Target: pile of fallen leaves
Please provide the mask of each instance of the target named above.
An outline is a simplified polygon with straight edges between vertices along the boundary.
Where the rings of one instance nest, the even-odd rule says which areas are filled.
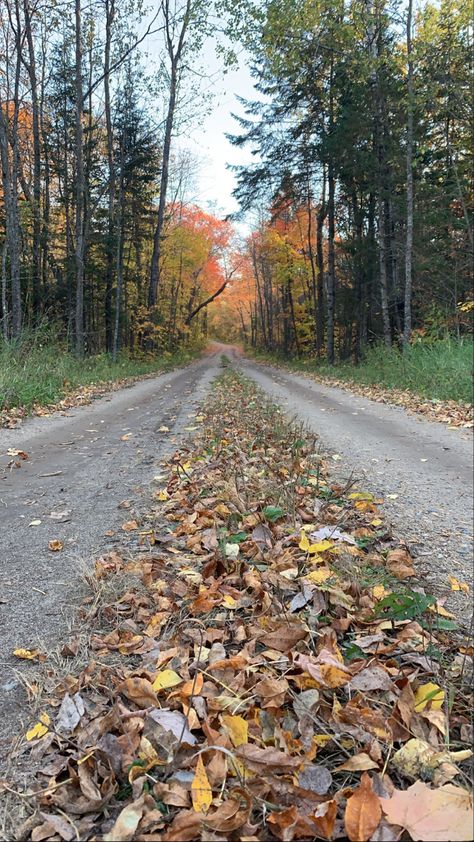
[[[36,810],[16,836],[38,840],[267,840],[319,839],[394,840],[407,833],[412,840],[467,840],[472,836],[472,803],[465,769],[472,737],[469,682],[473,650],[450,635],[451,622],[442,606],[416,586],[409,590],[400,581],[415,576],[409,551],[392,540],[373,495],[352,485],[332,485],[316,442],[288,423],[248,382],[229,371],[220,380],[197,422],[203,424],[192,446],[176,453],[159,482],[154,510],[126,534],[134,544],[97,559],[89,615],[91,657],[80,673],[58,678],[50,670],[36,721],[26,735],[25,744],[36,779],[25,796]],[[64,658],[78,654],[73,642],[62,652]]]

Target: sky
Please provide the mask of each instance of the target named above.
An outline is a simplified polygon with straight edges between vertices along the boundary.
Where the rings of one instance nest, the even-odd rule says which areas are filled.
[[[227,164],[245,164],[253,160],[250,150],[235,148],[225,137],[226,133],[238,133],[238,124],[232,117],[232,113],[243,113],[242,105],[236,100],[236,95],[251,99],[255,96],[251,76],[242,56],[239,68],[217,76],[212,89],[214,94],[211,104],[211,111],[204,119],[202,123],[192,126],[187,139],[178,139],[177,144],[184,148],[188,149],[200,159],[200,164],[196,187],[197,203],[219,216],[224,216],[238,210],[238,204],[232,196],[232,192],[235,186],[235,175],[227,168]],[[210,68],[215,64],[211,57],[208,62]]]

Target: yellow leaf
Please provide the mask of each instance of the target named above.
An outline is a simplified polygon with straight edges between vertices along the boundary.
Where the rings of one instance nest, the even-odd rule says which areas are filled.
[[[332,737],[330,735],[322,734],[318,734],[313,736],[313,742],[319,747],[324,747],[327,743],[331,741]]]
[[[456,616],[455,615],[447,611],[442,605],[437,604],[435,605],[430,605],[429,608],[430,611],[444,617],[449,618],[453,618]]]
[[[301,538],[299,543],[299,547],[303,552],[307,552],[310,546],[310,543],[306,533],[302,532],[301,534]]]
[[[156,494],[156,499],[160,501],[165,501],[169,499],[168,491],[165,489],[160,491]]]
[[[387,591],[383,584],[378,584],[380,585],[375,585],[372,590],[372,594],[375,599],[380,600],[386,596],[391,592]]]
[[[312,544],[309,551],[311,553],[321,553],[333,548],[334,544],[327,540],[322,540],[324,541],[314,544]]]
[[[159,672],[158,673],[152,685],[154,690],[158,692],[164,689],[168,689],[181,684],[183,680],[173,669],[166,669]]]
[[[33,660],[41,654],[39,650],[35,649],[36,650],[31,650],[20,648],[13,650],[13,655],[20,659]]]
[[[299,544],[299,548],[303,551],[312,554],[323,552],[329,549],[333,548],[334,544],[332,542],[325,540],[321,542],[313,544],[310,543],[308,537],[305,532],[302,531],[300,540]]]
[[[49,715],[45,712],[40,714],[39,720],[32,728],[27,731],[26,736],[26,741],[31,741],[35,739],[39,739],[46,735],[49,729],[48,727],[51,721]]]
[[[429,702],[431,702],[431,710],[440,710],[444,701],[444,691],[437,685],[431,682],[429,682],[417,688],[415,695],[415,711],[419,712],[425,709]]]
[[[378,527],[378,526],[382,525],[382,521],[380,518],[376,518],[371,521],[371,525],[374,527]]]
[[[334,575],[328,568],[319,568],[319,569],[312,571],[301,578],[303,578],[312,582],[316,584],[320,584],[330,578]]]
[[[354,492],[348,495],[349,499],[353,500],[362,501],[372,502],[374,500],[374,496],[370,492]]]
[[[229,732],[232,742],[235,747],[248,743],[248,723],[243,717],[236,715],[234,716],[223,714],[222,719],[224,725]]]
[[[469,594],[469,586],[466,582],[461,582],[454,577],[455,576],[449,575],[448,580],[451,586],[451,591],[462,591]]]
[[[191,792],[193,807],[196,812],[207,812],[213,800],[212,791],[201,756],[199,756],[194,777],[191,786]]]
[[[222,601],[222,605],[230,609],[234,609],[237,607],[237,603],[235,599],[231,596],[227,594],[225,594]]]

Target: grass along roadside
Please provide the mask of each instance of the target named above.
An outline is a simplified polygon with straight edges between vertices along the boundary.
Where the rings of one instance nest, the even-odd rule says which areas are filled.
[[[63,408],[81,403],[86,403],[94,396],[115,387],[120,387],[141,377],[163,371],[190,361],[198,352],[184,351],[174,354],[165,354],[147,359],[134,359],[122,354],[115,364],[108,355],[102,354],[79,360],[58,342],[42,342],[33,336],[31,343],[25,339],[19,347],[0,345],[0,426],[14,425],[19,419],[29,414],[40,414],[55,407]]]
[[[467,337],[459,342],[449,338],[431,343],[414,343],[405,354],[394,348],[390,350],[380,346],[368,349],[364,360],[358,365],[343,362],[332,367],[311,359],[294,359],[290,360],[259,352],[251,352],[255,359],[275,363],[310,376],[325,384],[345,388],[372,399],[401,406],[454,426],[473,427],[473,370],[474,348],[472,338]]]
[[[335,838],[345,831],[348,839],[398,838],[403,827],[412,839],[464,840],[470,836],[472,816],[465,763],[469,759],[472,647],[453,635],[453,622],[434,599],[408,584],[415,576],[409,552],[390,537],[378,500],[354,483],[341,487],[331,481],[326,460],[303,428],[290,424],[251,382],[227,369],[195,422],[202,425],[191,445],[181,447],[158,476],[154,505],[137,522],[128,522],[122,549],[98,558],[80,627],[90,630],[81,652],[74,639],[63,647],[64,669],[55,673],[49,652],[41,669],[48,681],[28,677],[35,717],[18,753],[34,768],[20,799],[31,815],[23,829],[11,826],[17,786],[8,780],[2,782],[12,838],[44,838],[189,840]]]

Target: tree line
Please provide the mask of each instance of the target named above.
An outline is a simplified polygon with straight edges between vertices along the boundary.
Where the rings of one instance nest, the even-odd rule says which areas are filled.
[[[472,61],[472,27],[470,3],[463,0],[401,4],[380,0],[268,0],[259,6],[245,35],[255,81],[256,99],[243,102],[245,117],[237,117],[239,129],[231,139],[236,146],[249,146],[257,157],[252,165],[239,168],[236,195],[243,211],[255,217],[254,230],[247,243],[247,277],[240,297],[233,293],[244,337],[254,345],[276,352],[317,354],[332,363],[336,356],[360,358],[367,343],[406,344],[416,335],[448,329],[461,334],[471,293],[473,228],[472,138],[473,114],[470,92]]]
[[[0,147],[1,160],[0,211],[1,331],[5,340],[18,340],[25,328],[54,319],[79,355],[105,350],[116,357],[121,347],[174,349],[204,317],[205,301],[213,299],[232,270],[232,226],[189,203],[195,165],[190,156],[173,149],[172,138],[196,116],[191,107],[201,82],[193,70],[205,39],[212,38],[216,25],[214,4],[203,0],[161,0],[151,13],[137,0],[5,0],[0,9]],[[152,38],[158,45],[150,57],[145,50]]]
[[[470,97],[472,34],[469,0],[442,0],[417,4],[371,0],[161,0],[150,12],[137,0],[4,0],[0,10],[0,273],[1,277],[0,328],[6,341],[47,319],[57,322],[78,354],[175,348],[207,328],[207,303],[221,301],[212,318],[213,327],[274,352],[316,354],[332,363],[336,356],[360,358],[367,343],[406,344],[422,332],[463,331],[472,270],[472,101]],[[256,98],[239,102],[238,128],[231,142],[254,150],[255,164],[237,169],[236,198],[252,231],[244,247],[236,245],[233,225],[189,203],[196,164],[173,143],[204,110],[199,58],[212,44],[228,63],[236,40],[245,46],[255,83]]]

